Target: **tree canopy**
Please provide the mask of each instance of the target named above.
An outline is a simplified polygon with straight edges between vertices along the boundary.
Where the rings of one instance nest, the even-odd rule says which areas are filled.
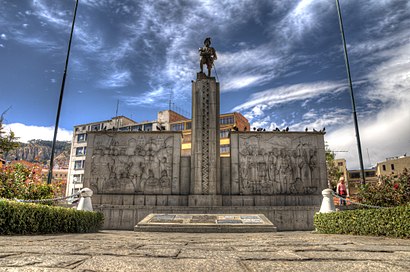
[[[1,114],[0,119],[0,156],[2,156],[6,157],[9,151],[16,149],[19,145],[18,141],[17,143],[18,137],[16,137],[14,132],[10,130],[8,133],[5,130],[3,123],[5,114],[8,111],[6,111]]]

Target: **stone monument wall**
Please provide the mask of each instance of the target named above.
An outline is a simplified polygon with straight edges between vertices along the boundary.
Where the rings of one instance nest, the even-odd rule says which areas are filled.
[[[175,132],[102,132],[92,132],[88,134],[87,147],[87,155],[85,165],[85,186],[93,190],[96,195],[101,194],[157,194],[162,195],[177,194],[181,194],[181,181],[180,177],[181,161],[180,150],[181,152],[181,133]]]
[[[91,188],[94,192],[92,200],[95,209],[104,213],[105,218],[104,229],[132,229],[141,220],[150,213],[240,213],[253,214],[262,213],[277,226],[279,230],[313,230],[313,214],[319,210],[321,199],[321,190],[327,186],[324,141],[323,133],[302,132],[231,132],[231,158],[220,158],[220,177],[218,181],[221,193],[213,195],[192,195],[191,156],[181,156],[181,134],[177,132],[161,131],[163,132],[92,132],[88,134],[87,151],[85,166],[85,186]],[[212,196],[219,201],[207,201]]]
[[[232,175],[231,179],[230,194],[251,195],[286,195],[321,194],[321,190],[326,187],[326,169],[324,143],[323,133],[295,132],[259,132],[237,133],[233,132],[231,135],[231,161]]]

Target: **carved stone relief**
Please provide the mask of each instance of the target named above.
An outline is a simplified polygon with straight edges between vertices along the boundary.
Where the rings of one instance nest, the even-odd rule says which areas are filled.
[[[239,136],[239,189],[241,194],[250,195],[258,194],[263,195],[286,194],[309,194],[316,193],[318,190],[320,176],[318,164],[318,147],[306,137],[281,138],[272,136],[268,137],[256,136]]]
[[[203,115],[202,122],[202,156],[201,160],[202,160],[201,164],[202,168],[202,192],[206,195],[209,191],[209,83],[210,82],[206,81],[204,91],[202,98],[202,117]]]
[[[105,135],[95,135],[95,138],[91,163],[90,188],[98,193],[125,192],[147,194],[171,194],[172,169],[173,163],[173,136],[161,136],[157,135],[153,136],[144,135],[129,137],[125,139],[118,137],[112,137]]]

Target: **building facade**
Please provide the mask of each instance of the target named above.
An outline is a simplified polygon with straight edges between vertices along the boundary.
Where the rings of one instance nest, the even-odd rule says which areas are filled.
[[[362,182],[361,174],[361,170],[357,170],[348,170],[347,181],[348,179],[349,185],[349,194],[352,195],[358,194],[357,193]],[[364,169],[365,175],[365,180],[367,184],[371,184],[373,185],[377,184],[378,180],[375,169]]]
[[[410,170],[410,158],[405,155],[398,157],[396,157],[386,158],[386,160],[382,162],[377,163],[376,169],[376,173],[377,177],[386,176],[391,176],[395,177],[396,176],[404,171],[404,169]]]

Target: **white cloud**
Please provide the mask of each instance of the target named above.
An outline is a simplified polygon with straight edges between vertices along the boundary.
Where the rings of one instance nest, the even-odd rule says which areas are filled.
[[[119,70],[111,73],[107,76],[107,78],[100,81],[100,86],[104,88],[112,88],[123,87],[127,85],[132,82],[131,73],[130,71],[126,70]]]
[[[337,82],[322,81],[324,82],[304,83],[287,86],[283,86],[271,89],[253,94],[246,102],[233,108],[232,111],[240,111],[248,109],[253,107],[257,105],[265,105],[269,108],[272,108],[273,106],[290,102],[303,100],[307,99],[311,99],[315,97],[324,96],[330,94],[330,93],[335,94],[345,89],[345,85]]]
[[[291,41],[300,39],[314,28],[323,20],[319,19],[326,14],[333,11],[331,7],[333,4],[333,2],[324,0],[302,0],[297,3],[281,21],[277,25],[274,31],[278,31],[284,39]]]
[[[27,125],[20,123],[13,123],[9,124],[4,125],[6,133],[11,130],[15,133],[16,137],[19,137],[18,141],[26,143],[30,140],[35,139],[49,140],[52,141],[54,133],[54,127],[47,127],[39,126]],[[72,141],[72,132],[62,128],[58,128],[57,140],[62,141]]]
[[[140,106],[155,105],[156,107],[160,107],[160,105],[161,105],[165,106],[164,102],[160,103],[166,95],[166,91],[164,88],[160,87],[157,89],[148,91],[139,96],[127,97],[123,97],[122,100],[128,105],[136,106]]]
[[[59,45],[54,41],[49,40],[42,35],[34,36],[27,35],[27,34],[19,30],[15,30],[13,34],[14,34],[14,39],[18,41],[20,43],[25,44],[29,46],[34,47],[40,50],[48,51],[60,49],[62,47]]]
[[[245,117],[250,121],[251,121],[255,118],[260,117],[265,115],[264,110],[268,107],[265,105],[257,105],[254,107],[249,111],[244,114]]]
[[[381,162],[387,157],[401,155],[405,153],[410,153],[410,126],[404,124],[410,124],[410,112],[407,105],[402,105],[401,107],[395,108],[390,108],[381,112],[374,118],[370,118],[359,120],[359,125],[363,158],[365,167],[369,167],[377,162]],[[359,169],[358,151],[354,128],[352,123],[349,125],[344,125],[328,134],[325,138],[332,150],[345,150],[349,153],[341,153],[336,157],[342,157],[346,159],[348,164],[349,169]],[[369,151],[369,156],[366,155]]]
[[[2,39],[3,40],[7,40],[7,35],[3,33],[0,35],[1,40]]]
[[[57,26],[66,26],[70,23],[69,22],[63,18],[65,14],[56,9],[54,9],[42,1],[40,0],[34,0],[33,3],[33,8],[36,10],[32,13],[38,17],[48,22],[52,25]]]

